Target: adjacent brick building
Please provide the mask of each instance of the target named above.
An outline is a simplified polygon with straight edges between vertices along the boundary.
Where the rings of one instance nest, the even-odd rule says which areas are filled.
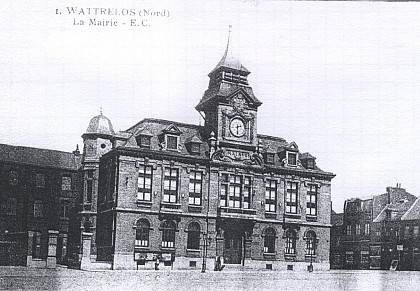
[[[419,240],[420,212],[419,199],[398,185],[395,187],[387,187],[386,193],[367,199],[350,199],[345,202],[341,232],[339,227],[333,226],[331,234],[331,256],[335,258],[332,268],[355,269],[389,269],[392,263],[396,262],[399,270],[419,270],[420,266],[418,262],[420,245]]]
[[[55,256],[59,263],[66,263],[68,238],[71,234],[69,226],[71,220],[74,216],[77,202],[80,195],[78,173],[81,157],[78,150],[72,153],[26,147],[22,147],[0,144],[0,265],[46,266],[48,256],[50,256],[55,266]]]
[[[97,188],[99,193],[91,195],[91,208],[79,214],[88,222],[89,231],[96,231],[97,236],[93,238],[97,261],[111,261],[114,269],[153,268],[159,260],[161,268],[213,268],[217,256],[229,268],[237,266],[277,270],[304,269],[311,263],[315,269],[329,269],[330,220],[331,212],[331,180],[335,174],[323,171],[315,163],[316,158],[308,153],[301,153],[296,143],[287,141],[282,138],[257,134],[258,108],[262,103],[257,99],[248,83],[247,77],[250,72],[229,53],[229,44],[221,60],[211,72],[209,86],[196,107],[206,122],[202,126],[149,118],[143,120],[123,132],[114,133],[110,121],[102,115],[95,117],[85,135],[84,180],[84,206],[88,205],[85,198]],[[90,178],[93,182],[91,186],[87,184]]]

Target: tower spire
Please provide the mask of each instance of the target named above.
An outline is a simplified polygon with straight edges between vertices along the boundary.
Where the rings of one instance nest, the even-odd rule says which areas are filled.
[[[233,70],[242,72],[243,74],[247,75],[250,73],[240,62],[233,54],[232,47],[232,25],[229,25],[228,38],[226,48],[224,53],[220,61],[219,62],[209,75],[209,76],[216,71],[221,68],[233,69]]]

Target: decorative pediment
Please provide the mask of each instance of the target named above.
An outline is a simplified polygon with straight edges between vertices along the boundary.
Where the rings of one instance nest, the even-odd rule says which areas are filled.
[[[297,153],[298,149],[298,145],[294,142],[292,142],[290,143],[284,148],[290,151],[296,151]]]
[[[202,143],[202,140],[196,136],[194,136],[186,140],[186,143]]]
[[[135,136],[143,135],[144,136],[153,136],[153,134],[146,128],[142,128],[138,130],[135,134]]]
[[[276,150],[270,145],[268,146],[263,149],[264,154],[265,153],[275,154],[276,152]]]
[[[182,133],[176,125],[172,124],[170,125],[166,128],[163,130],[161,131],[166,134],[180,135]]]
[[[254,102],[253,101],[253,100],[250,96],[244,89],[240,88],[231,93],[227,98],[226,98],[229,103],[233,106],[234,110],[238,112],[242,112],[247,106],[252,106]]]

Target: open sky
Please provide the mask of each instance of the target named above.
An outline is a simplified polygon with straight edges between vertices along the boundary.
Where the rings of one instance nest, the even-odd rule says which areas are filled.
[[[151,117],[196,124],[200,123],[200,116],[194,109],[208,85],[208,74],[222,57],[227,42],[228,26],[232,25],[232,42],[237,56],[250,71],[249,81],[257,98],[263,102],[258,114],[258,131],[262,134],[278,136],[297,143],[300,150],[315,155],[319,168],[336,174],[332,184],[333,209],[342,212],[344,199],[384,193],[386,187],[401,183],[411,194],[420,195],[420,36],[420,3],[338,2],[218,1],[96,1],[5,1],[0,3],[0,143],[73,151],[78,143],[82,149],[82,136],[91,118],[101,111],[110,118],[116,131],[124,130],[144,118]],[[117,26],[90,26],[91,19],[117,21]],[[164,13],[164,17],[145,15],[145,11]],[[100,16],[101,10],[91,9],[89,16],[87,8],[112,8]],[[77,14],[69,14],[67,7],[77,7]],[[73,25],[83,20],[85,25]]]

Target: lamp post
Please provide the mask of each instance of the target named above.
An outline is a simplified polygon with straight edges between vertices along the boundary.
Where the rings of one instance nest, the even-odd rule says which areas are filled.
[[[201,273],[205,273],[206,271],[206,259],[207,243],[207,233],[204,233],[203,236],[203,242],[204,240],[203,247],[203,257]]]
[[[308,272],[313,272],[313,260],[314,250],[313,252],[311,248],[308,248],[309,252],[310,259],[310,263],[308,267]]]
[[[203,235],[204,244],[203,247],[203,258],[201,274],[206,272],[206,263],[207,251],[208,243],[209,237],[208,239],[209,227],[209,220],[208,222],[209,217],[210,197],[210,193],[211,171],[211,167],[209,163],[208,168],[208,187],[207,200],[206,221],[206,230]],[[214,135],[210,138],[211,144],[213,147],[214,145],[215,140]]]

